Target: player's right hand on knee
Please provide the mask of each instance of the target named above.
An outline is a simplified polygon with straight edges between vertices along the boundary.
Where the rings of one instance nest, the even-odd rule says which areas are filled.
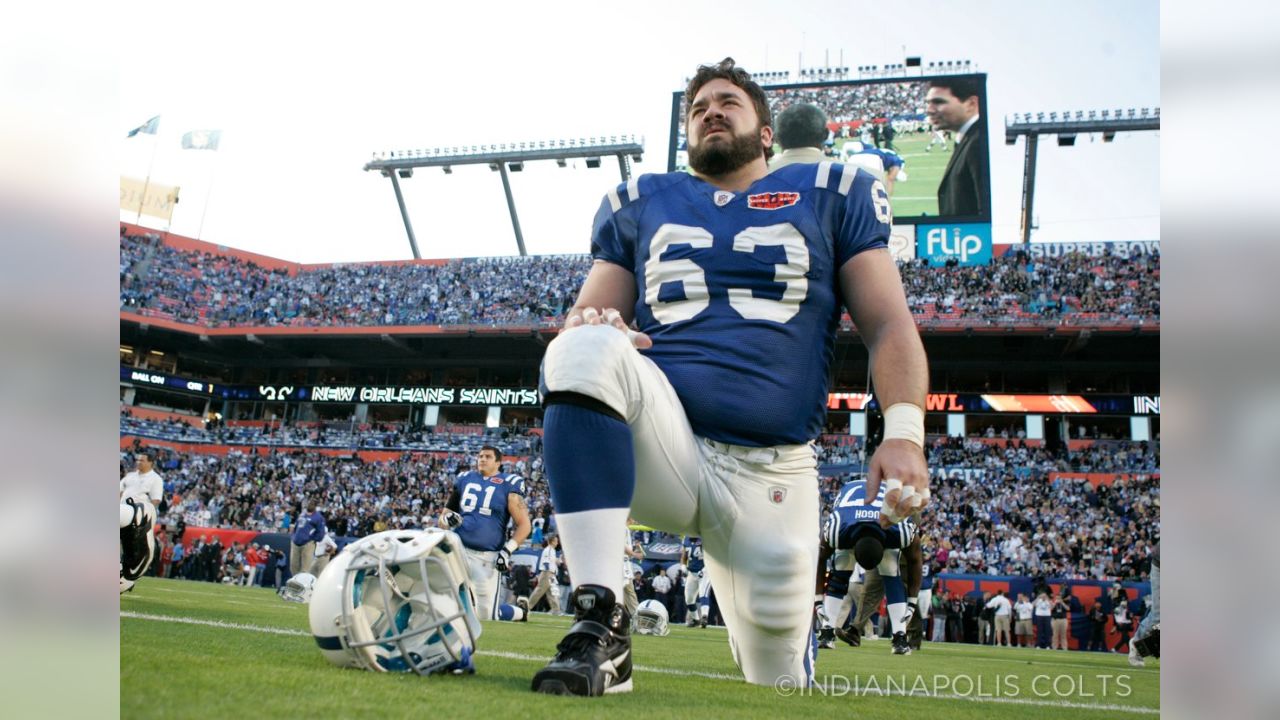
[[[928,506],[930,501],[928,472],[922,450],[919,446],[906,440],[894,439],[884,441],[872,456],[867,479],[865,502],[870,503],[876,497],[882,481],[885,485],[885,493],[882,508],[882,520],[892,525],[909,516],[919,517],[920,512]]]
[[[591,306],[583,309],[581,313],[573,313],[566,321],[564,329],[568,330],[584,325],[598,325],[607,324],[626,334],[636,349],[645,349],[653,346],[652,339],[644,333],[631,329],[627,324],[618,310],[614,308],[605,308],[602,313]]]

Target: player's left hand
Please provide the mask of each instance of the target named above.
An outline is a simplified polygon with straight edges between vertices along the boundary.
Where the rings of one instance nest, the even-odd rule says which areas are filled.
[[[894,524],[907,517],[917,514],[929,505],[929,475],[922,448],[909,440],[901,439],[891,439],[883,441],[872,457],[867,477],[865,504],[871,504],[877,496],[882,481],[888,484],[881,513],[881,525]]]
[[[499,550],[495,562],[495,566],[498,571],[502,573],[508,572],[510,565],[510,552],[505,547],[500,549]]]

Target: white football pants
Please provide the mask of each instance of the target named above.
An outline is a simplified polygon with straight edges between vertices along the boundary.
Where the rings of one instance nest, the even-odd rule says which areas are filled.
[[[499,576],[495,566],[497,551],[483,551],[466,548],[466,559],[476,598],[476,613],[480,620],[493,620],[496,616],[496,607],[499,598],[497,593]]]
[[[548,390],[575,392],[600,400],[624,417],[631,430],[636,466],[636,486],[631,509],[635,520],[667,532],[702,537],[706,570],[728,630],[732,654],[748,682],[770,686],[785,676],[806,685],[812,678],[811,622],[814,578],[818,552],[819,508],[816,455],[810,444],[755,448],[728,445],[695,436],[674,389],[658,366],[635,349],[626,335],[611,326],[583,326],[564,332],[547,347],[542,376]]]

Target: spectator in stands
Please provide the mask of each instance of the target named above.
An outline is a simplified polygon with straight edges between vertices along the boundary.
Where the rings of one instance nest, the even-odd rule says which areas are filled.
[[[353,265],[286,272],[272,271],[236,258],[177,249],[161,244],[147,249],[147,262],[131,262],[121,281],[121,309],[207,327],[273,325],[300,326],[400,325],[404,324],[558,326],[591,262],[586,256],[454,260],[444,264]],[[988,266],[930,268],[918,261],[903,261],[901,268],[910,306],[921,324],[1055,324],[1074,321],[1159,321],[1159,254],[1122,257],[1111,254],[1095,257],[1076,252],[1057,257],[1032,259],[1020,250],[996,257]],[[128,236],[121,243],[122,264],[139,252]],[[800,102],[829,102],[825,97],[807,97]]]

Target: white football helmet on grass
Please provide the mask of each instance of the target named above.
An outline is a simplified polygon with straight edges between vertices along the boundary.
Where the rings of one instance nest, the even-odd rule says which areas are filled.
[[[292,576],[280,591],[281,598],[286,601],[305,604],[310,602],[317,579],[313,574],[303,572]]]
[[[640,602],[633,619],[634,630],[637,634],[661,636],[665,636],[670,633],[668,612],[663,604],[656,600],[651,599]]]
[[[459,674],[474,672],[472,657],[482,627],[475,611],[475,600],[461,541],[453,532],[431,527],[425,530],[391,530],[371,535],[350,544],[326,566],[314,585],[309,611],[311,630],[326,659],[338,666],[360,668],[377,672],[415,672],[421,675],[449,672]]]

